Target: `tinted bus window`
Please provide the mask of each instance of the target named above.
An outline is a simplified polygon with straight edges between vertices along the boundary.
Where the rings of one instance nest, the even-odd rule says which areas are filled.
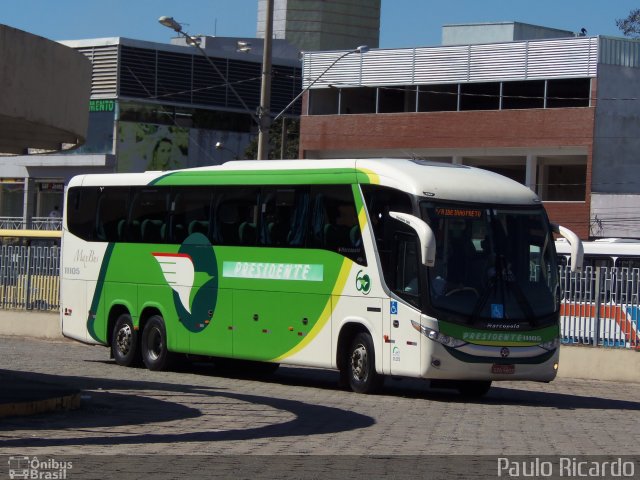
[[[162,243],[165,241],[167,226],[168,196],[170,189],[143,189],[134,191],[132,198],[131,210],[126,232],[126,240],[131,242],[154,243]]]
[[[351,187],[346,185],[311,187],[311,231],[310,246],[314,248],[321,248],[337,252],[361,264],[366,265],[366,261],[357,213]]]
[[[66,206],[67,210],[67,225],[70,232],[79,237],[86,240],[92,240],[96,224],[96,207],[98,195],[98,188],[86,188],[76,187],[69,189]]]
[[[217,190],[215,203],[214,220],[212,235],[213,243],[224,245],[255,245],[257,241],[258,202],[260,189],[251,187],[222,187]]]
[[[174,191],[170,209],[171,214],[170,225],[171,225],[169,238],[166,240],[175,243],[182,243],[188,235],[195,233],[202,233],[211,239],[211,215],[213,192],[213,188],[176,188]]]

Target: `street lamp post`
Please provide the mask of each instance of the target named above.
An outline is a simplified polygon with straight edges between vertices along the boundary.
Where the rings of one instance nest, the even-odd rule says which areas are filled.
[[[272,60],[272,52],[273,20],[274,0],[267,0],[266,4],[264,42],[263,52],[262,75],[260,105],[258,110],[259,130],[257,154],[257,160],[263,160],[268,159],[269,147],[269,130],[271,122],[270,113],[271,80]]]
[[[227,147],[226,147],[222,141],[217,141],[215,145],[215,149],[219,151],[225,151],[229,152],[232,156],[234,160],[238,160],[238,155],[234,151]]]
[[[369,51],[369,47],[366,45],[361,45],[354,49],[347,52],[340,56],[335,60],[318,76],[293,99],[281,112],[276,115],[273,120],[274,122],[280,118],[296,101],[316,83],[337,63],[342,59],[351,54],[356,53],[363,54]]]
[[[274,0],[267,0],[263,54],[260,106],[258,108],[257,117],[248,107],[231,83],[227,82],[229,88],[259,128],[257,160],[264,160],[268,158],[269,128],[272,122],[270,114],[272,55],[273,19]],[[183,30],[182,25],[171,17],[163,16],[158,19],[159,23],[173,30],[186,38],[188,44],[197,48],[220,77],[226,80],[226,78],[201,47],[199,38],[193,37]],[[369,46],[362,45],[341,55],[335,60],[291,101],[272,121],[277,120],[306,92],[317,82],[337,63],[345,57],[353,53],[365,53],[369,51]],[[283,154],[283,147],[281,147],[281,157]],[[283,124],[283,137],[285,131]],[[246,48],[247,44],[241,47]]]
[[[171,17],[165,16],[161,16],[158,20],[160,24],[173,30],[180,35],[184,36],[188,44],[197,48],[217,74],[226,82],[229,88],[238,100],[242,106],[248,113],[254,122],[260,126],[260,121],[249,108],[230,82],[229,82],[225,76],[202,48],[200,45],[200,39],[192,36],[183,30],[182,25]]]

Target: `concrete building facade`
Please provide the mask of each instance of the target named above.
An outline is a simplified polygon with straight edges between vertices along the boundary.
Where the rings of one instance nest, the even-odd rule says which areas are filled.
[[[262,40],[215,37],[200,37],[200,44],[207,57],[178,37],[168,44],[121,38],[92,39],[62,42],[58,47],[67,49],[86,62],[92,79],[89,105],[84,100],[81,118],[88,118],[89,125],[84,144],[74,150],[47,155],[29,155],[0,158],[0,167],[5,187],[0,192],[0,223],[5,228],[22,228],[46,216],[56,206],[61,208],[65,183],[73,176],[81,173],[128,172],[182,168],[216,164],[235,158],[243,158],[245,147],[258,134],[255,113],[260,101]],[[278,113],[300,92],[301,72],[298,50],[283,40],[277,40],[273,47],[274,64],[273,70],[271,110]],[[251,44],[251,52],[238,52],[238,41]],[[288,112],[295,115],[299,112],[299,104]]]
[[[379,49],[361,55],[349,54],[327,71],[327,67],[345,52],[312,52],[305,54],[303,69],[305,86],[316,80],[306,95],[301,122],[300,154],[302,158],[375,157],[413,157],[479,166],[511,177],[527,185],[541,197],[553,221],[569,226],[583,237],[640,237],[640,160],[637,154],[640,147],[640,41],[605,37],[569,37],[555,39],[401,49]]]
[[[512,21],[508,22],[473,23],[459,24],[451,24],[442,26],[442,45],[457,45],[491,43],[499,43],[515,41],[524,41],[529,40],[558,38],[575,36],[574,32],[553,28]]]
[[[29,149],[59,150],[64,146],[68,148],[84,143],[86,135],[88,113],[86,109],[86,102],[89,95],[91,72],[90,63],[74,50],[47,39],[4,25],[0,25],[0,153],[24,153]]]
[[[381,0],[346,0],[336,1],[314,0],[274,0],[274,12],[273,33],[275,39],[286,39],[302,51],[352,49],[360,45],[367,45],[372,48],[377,48],[379,44],[380,16]],[[267,0],[258,0],[257,37],[264,38],[264,31]]]
[[[0,24],[0,154],[21,154],[29,152],[69,149],[84,143],[87,135],[88,111],[86,106],[89,98],[91,82],[91,66],[85,57],[72,49],[47,39]],[[41,167],[47,168],[48,157],[42,157],[40,161],[21,165],[22,156],[2,155],[0,159],[0,228],[21,227],[23,222],[4,222],[4,212],[18,213],[21,221],[25,203],[29,211],[35,208],[32,192],[39,190],[41,200],[46,204],[41,207],[46,216],[61,194],[45,175],[37,186],[28,179]]]

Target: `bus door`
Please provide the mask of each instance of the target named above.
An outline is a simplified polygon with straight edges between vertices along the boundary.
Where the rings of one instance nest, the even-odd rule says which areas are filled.
[[[424,279],[420,276],[421,268],[419,257],[418,238],[413,234],[397,232],[394,236],[394,246],[392,254],[394,271],[386,273],[387,281],[389,286],[397,297],[392,297],[386,300],[384,306],[386,330],[385,342],[390,362],[390,374],[395,375],[418,375],[420,371],[420,353],[421,343],[420,333],[413,327],[412,322],[420,323],[421,288],[424,288]]]

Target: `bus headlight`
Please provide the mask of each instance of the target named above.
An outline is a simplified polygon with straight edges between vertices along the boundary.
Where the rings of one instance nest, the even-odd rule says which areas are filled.
[[[549,351],[557,349],[559,345],[559,340],[560,339],[557,338],[553,339],[553,340],[541,343],[539,346],[544,349]]]
[[[430,328],[424,326],[412,320],[411,323],[414,329],[424,335],[428,338],[432,340],[442,344],[447,347],[456,348],[466,344],[466,342],[440,333]]]

